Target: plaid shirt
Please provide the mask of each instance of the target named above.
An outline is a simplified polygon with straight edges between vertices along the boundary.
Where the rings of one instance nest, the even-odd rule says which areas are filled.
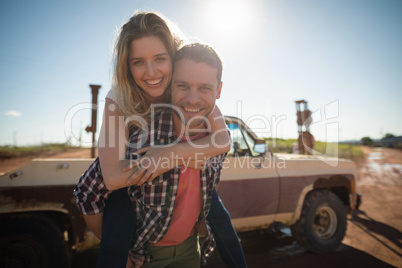
[[[76,202],[78,209],[82,214],[87,215],[94,215],[103,212],[105,205],[105,201],[108,197],[108,196],[112,191],[108,190],[104,182],[101,168],[99,160],[99,156],[95,160],[83,174],[76,185],[75,189],[73,193],[75,197]],[[130,132],[133,135],[137,134],[139,130],[134,124],[130,128]],[[130,160],[129,152],[126,152],[126,158]]]
[[[128,187],[128,192],[135,208],[137,217],[137,227],[132,240],[130,253],[133,255],[145,256],[145,262],[150,262],[152,258],[145,248],[150,244],[156,243],[162,239],[169,228],[177,192],[180,172],[180,166],[178,166],[155,179],[151,182],[145,183],[141,187],[135,186]],[[94,214],[102,212],[105,205],[105,200],[110,192],[106,188],[103,180],[98,157],[80,179],[74,192],[79,210],[84,214]],[[173,128],[172,113],[168,109],[161,112],[160,116],[151,125],[149,131],[143,131],[140,129],[130,129],[130,142],[127,151],[127,159],[132,159],[133,154],[141,148],[149,146],[167,145],[175,142],[178,138]],[[206,220],[209,210],[214,186],[218,184],[221,170],[226,153],[225,154],[211,158],[205,169],[200,171],[203,210],[202,211],[202,216],[207,226],[208,234],[203,242],[202,249],[203,260],[212,251],[215,246],[209,226]]]
[[[111,192],[107,189],[105,184],[103,178],[100,166],[99,158],[96,158],[95,160],[84,173],[80,178],[77,184],[73,193],[75,197],[78,209],[82,214],[87,215],[94,215],[103,212],[105,205],[105,200]]]
[[[129,193],[136,211],[137,217],[137,227],[132,240],[130,253],[135,255],[146,256],[145,262],[151,262],[151,257],[146,250],[147,246],[158,242],[163,238],[169,228],[172,216],[178,188],[180,173],[180,165],[151,181],[140,186],[130,186]],[[213,249],[214,243],[210,229],[206,220],[209,211],[214,187],[218,184],[221,170],[226,154],[211,158],[205,169],[200,170],[202,197],[202,217],[207,226],[208,234],[202,244],[203,261]],[[130,155],[142,147],[164,145],[173,143],[179,139],[174,131],[171,110],[167,109],[160,114],[159,119],[154,121],[149,131],[138,135],[131,135],[130,140],[131,148],[127,148]]]

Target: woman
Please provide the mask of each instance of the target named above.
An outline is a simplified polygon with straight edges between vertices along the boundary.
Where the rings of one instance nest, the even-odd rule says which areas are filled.
[[[141,158],[142,163],[156,163],[155,159],[170,159],[169,164],[157,169],[155,165],[143,167],[127,168],[130,156],[126,156],[126,143],[130,133],[141,128],[144,132],[151,119],[151,103],[170,103],[169,97],[166,90],[170,82],[172,73],[172,59],[181,42],[171,32],[165,21],[155,13],[136,13],[121,29],[115,48],[115,65],[113,79],[113,89],[106,99],[105,112],[99,140],[99,157],[81,179],[77,185],[75,193],[79,207],[88,225],[98,237],[102,237],[98,263],[98,267],[123,267],[126,263],[130,240],[134,227],[135,216],[125,187],[135,184],[139,185],[154,178],[180,164],[180,160],[199,159],[201,152],[206,159],[226,152],[230,149],[230,139],[226,131],[226,125],[218,108],[210,115],[211,129],[216,135],[210,135],[194,142],[199,145],[211,144],[212,141],[221,146],[210,146],[206,148],[198,148],[186,143],[180,143],[167,148],[145,148],[137,153],[146,153]],[[230,217],[214,191],[210,214],[208,218],[222,257],[229,267],[245,266],[244,256],[236,234],[230,221]],[[189,167],[203,168],[203,163],[190,162]],[[222,120],[212,120],[218,117]]]

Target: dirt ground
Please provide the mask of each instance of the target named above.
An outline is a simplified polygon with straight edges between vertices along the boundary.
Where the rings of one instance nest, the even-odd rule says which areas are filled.
[[[357,168],[357,191],[363,195],[362,204],[357,212],[348,218],[347,232],[341,246],[334,252],[319,255],[308,252],[303,248],[291,237],[289,228],[284,228],[277,230],[271,229],[246,233],[239,233],[245,254],[248,266],[261,268],[266,267],[366,267],[402,267],[402,150],[383,148],[362,147],[364,158],[356,162]],[[219,258],[215,258],[206,266],[215,268],[224,267]]]
[[[388,148],[376,148],[362,147],[365,156],[364,161],[358,163],[357,186],[357,191],[363,194],[363,202],[357,214],[349,221],[347,234],[343,243],[354,248],[365,252],[382,261],[397,267],[402,267],[402,151]]]
[[[366,267],[402,267],[402,151],[388,148],[376,148],[362,147],[364,154],[364,159],[357,161],[357,191],[363,194],[363,202],[359,210],[354,215],[349,217],[347,233],[342,244],[335,252],[319,255],[310,253],[296,243],[291,236],[288,228],[270,229],[245,233],[239,233],[246,257],[248,267]],[[7,172],[26,164],[33,158],[90,158],[90,150],[86,149],[57,152],[51,152],[20,158],[0,161],[0,173]],[[73,267],[94,267],[96,262],[97,250],[93,250],[74,256]],[[208,262],[207,266],[216,268],[224,266],[217,253]]]

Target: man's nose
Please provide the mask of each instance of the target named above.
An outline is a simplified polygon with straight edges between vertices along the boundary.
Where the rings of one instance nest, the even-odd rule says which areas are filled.
[[[148,62],[147,65],[147,70],[146,68],[147,75],[151,76],[151,77],[155,75],[156,74],[156,70],[155,66],[153,62]]]
[[[192,88],[191,90],[187,91],[186,100],[189,104],[195,104],[199,103],[200,99],[201,99],[197,90]]]

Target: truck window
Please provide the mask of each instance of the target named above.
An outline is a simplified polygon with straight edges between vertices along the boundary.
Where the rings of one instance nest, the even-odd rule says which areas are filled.
[[[227,125],[229,129],[231,134],[232,142],[230,151],[228,152],[228,156],[234,157],[247,156],[255,156],[259,155],[259,154],[253,151],[253,149],[255,142],[253,138],[243,129],[239,127],[236,123],[231,123]]]

